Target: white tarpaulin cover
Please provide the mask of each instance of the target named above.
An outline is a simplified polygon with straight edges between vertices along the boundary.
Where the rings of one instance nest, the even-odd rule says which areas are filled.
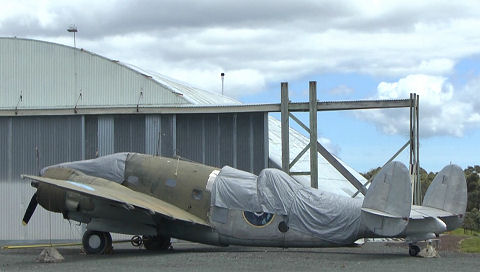
[[[117,153],[93,159],[80,161],[70,162],[63,163],[47,167],[41,170],[41,175],[44,175],[47,168],[54,167],[58,167],[71,168],[82,172],[88,175],[90,175],[121,183],[124,181],[125,168],[125,164],[129,153],[126,152],[122,153]]]
[[[354,240],[359,230],[362,200],[354,199],[327,193],[305,186],[282,171],[277,169],[264,169],[258,176],[226,166],[221,169],[213,185],[212,192],[212,206],[255,212],[266,212],[284,216],[289,227],[304,233],[313,235],[334,243],[341,243]]]

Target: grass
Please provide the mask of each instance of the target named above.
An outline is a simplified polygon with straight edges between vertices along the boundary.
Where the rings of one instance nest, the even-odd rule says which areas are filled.
[[[460,242],[460,249],[462,252],[471,253],[480,253],[480,232],[476,231],[470,231],[470,230],[465,233],[464,232],[463,228],[459,228],[455,230],[448,233],[457,236],[463,236],[466,238]]]
[[[460,248],[462,252],[473,253],[480,253],[480,237],[476,236],[465,239],[461,242],[460,247]]]
[[[465,233],[463,228],[458,228],[454,230],[447,233],[458,236],[480,236],[480,232],[476,231],[467,230],[467,232]]]

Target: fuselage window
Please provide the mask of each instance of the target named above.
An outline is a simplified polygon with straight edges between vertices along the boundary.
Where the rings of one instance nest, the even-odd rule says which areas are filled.
[[[274,217],[274,214],[262,212],[255,212],[243,211],[243,216],[247,223],[248,223],[253,226],[258,227],[262,227],[266,226],[271,223]]]

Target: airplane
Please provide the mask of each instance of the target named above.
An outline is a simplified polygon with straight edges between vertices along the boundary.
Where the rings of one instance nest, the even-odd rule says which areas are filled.
[[[433,239],[442,233],[457,228],[462,224],[467,204],[467,187],[462,169],[455,165],[448,165],[439,172],[426,192],[422,205],[412,205],[412,189],[409,171],[401,162],[391,162],[384,166],[374,178],[363,199],[350,198],[329,193],[303,185],[281,170],[275,169],[264,169],[257,175],[226,166],[221,169],[180,159],[161,157],[136,153],[118,153],[93,159],[64,163],[47,167],[41,170],[40,176],[23,175],[37,190],[33,196],[23,218],[24,226],[28,223],[38,203],[48,211],[64,214],[63,218],[87,224],[82,239],[82,245],[86,254],[103,254],[113,247],[110,233],[134,235],[140,238],[147,250],[169,249],[172,238],[219,246],[237,245],[271,247],[327,247],[350,246],[361,238],[404,237],[409,245],[409,254],[414,257],[421,251],[418,242]]]

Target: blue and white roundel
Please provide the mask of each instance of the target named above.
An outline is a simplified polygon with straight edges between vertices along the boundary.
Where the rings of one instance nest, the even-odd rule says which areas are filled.
[[[268,225],[273,220],[274,216],[274,214],[262,212],[254,212],[244,211],[243,214],[244,219],[250,224],[257,227],[263,227]]]

